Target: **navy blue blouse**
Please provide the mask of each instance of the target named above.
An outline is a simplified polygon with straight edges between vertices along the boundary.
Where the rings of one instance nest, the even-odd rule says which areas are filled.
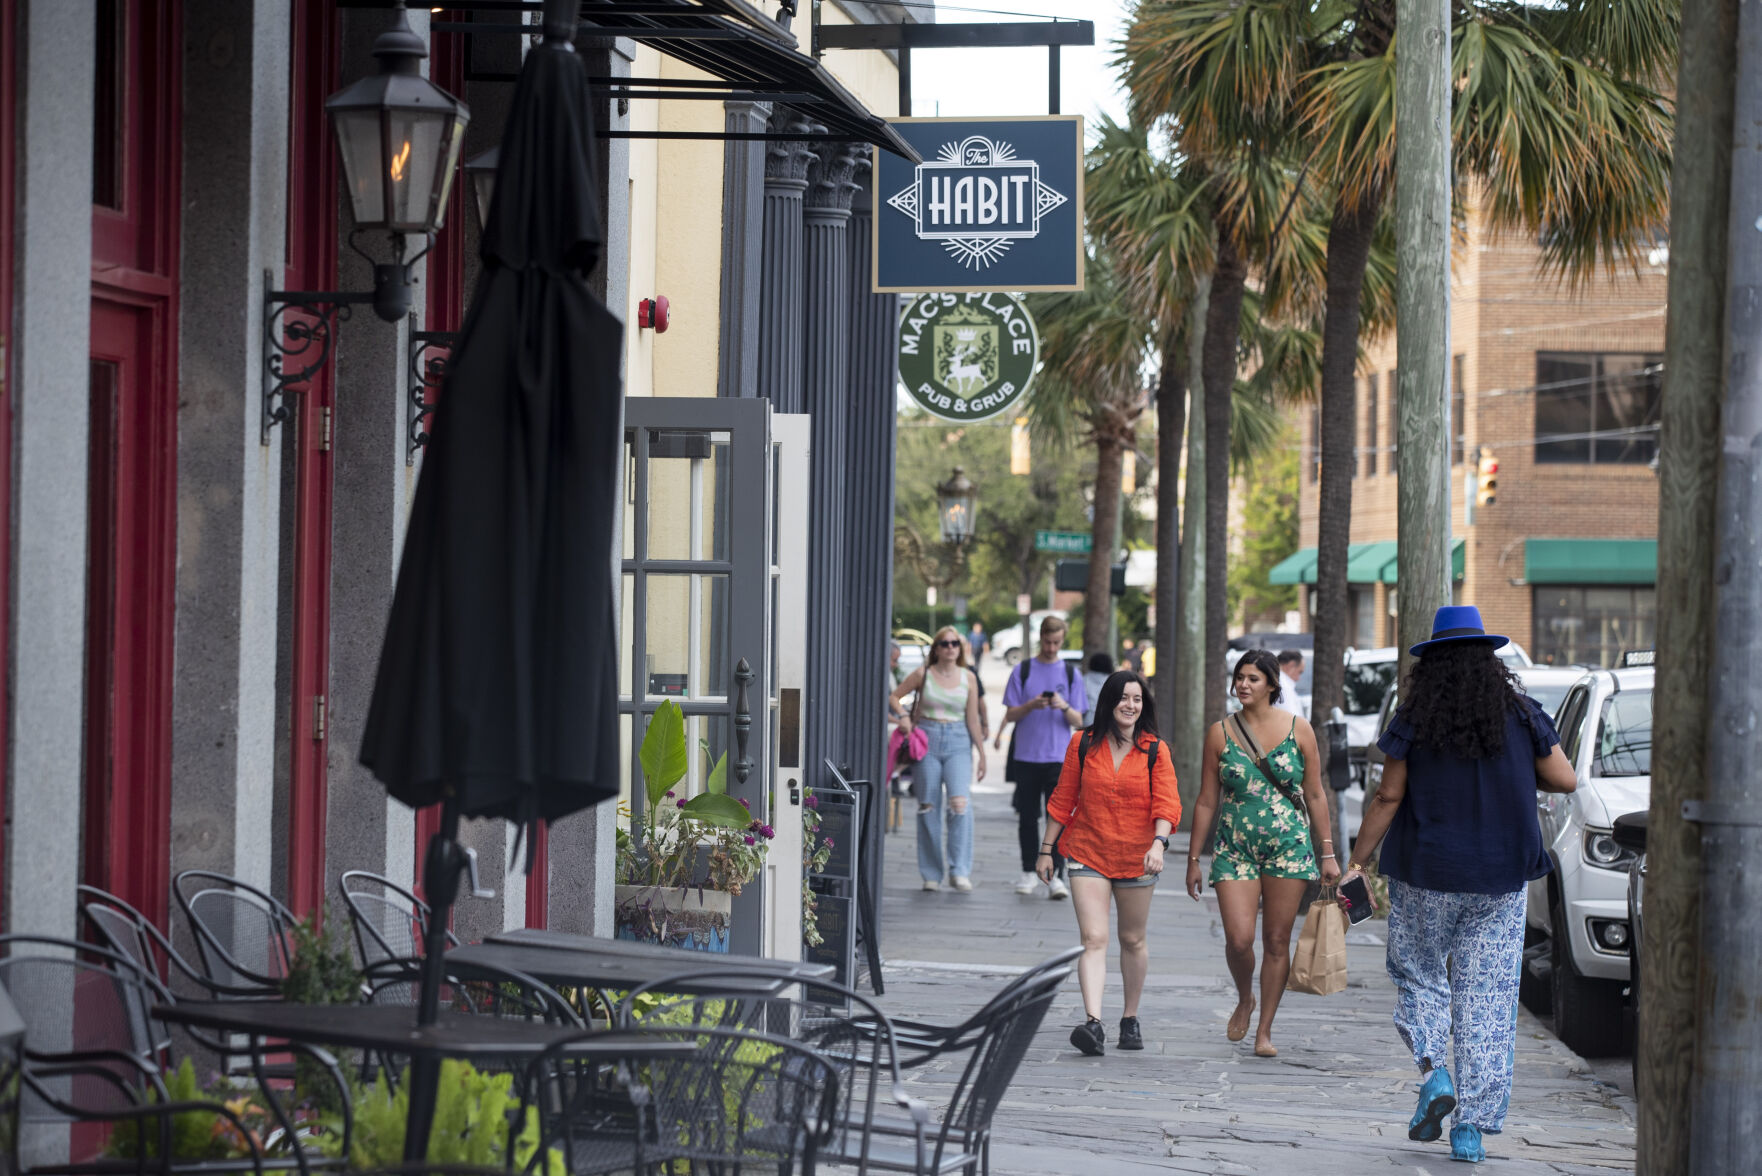
[[[1560,740],[1550,718],[1532,698],[1520,698],[1529,711],[1529,725],[1517,713],[1508,713],[1505,746],[1501,755],[1472,761],[1414,743],[1412,728],[1399,713],[1377,744],[1390,758],[1407,761],[1407,791],[1386,834],[1379,862],[1379,873],[1422,888],[1450,892],[1508,894],[1547,874],[1552,866],[1544,848],[1537,815],[1535,760],[1546,756]]]

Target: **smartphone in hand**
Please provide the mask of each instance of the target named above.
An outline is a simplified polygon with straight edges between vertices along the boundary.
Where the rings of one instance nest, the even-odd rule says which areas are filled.
[[[1049,701],[1054,698],[1054,691],[1044,691],[1041,696],[1044,699]]]
[[[1347,914],[1350,924],[1355,924],[1371,917],[1373,913],[1373,904],[1363,875],[1359,875],[1342,884],[1339,888],[1339,898],[1340,904]]]

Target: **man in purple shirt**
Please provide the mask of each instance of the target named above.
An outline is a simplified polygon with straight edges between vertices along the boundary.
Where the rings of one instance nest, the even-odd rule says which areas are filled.
[[[1081,727],[1087,703],[1085,682],[1075,665],[1058,657],[1068,631],[1065,621],[1050,615],[1042,621],[1037,657],[1023,662],[1010,673],[1004,696],[1005,720],[1016,723],[1012,751],[1019,843],[1024,873],[1016,888],[1017,894],[1032,894],[1039,883],[1033,871],[1036,857],[1042,852],[1041,825],[1046,803],[1057,784],[1073,730]],[[1049,887],[1049,898],[1060,899],[1070,896],[1063,874],[1066,861],[1052,848],[1054,875]]]

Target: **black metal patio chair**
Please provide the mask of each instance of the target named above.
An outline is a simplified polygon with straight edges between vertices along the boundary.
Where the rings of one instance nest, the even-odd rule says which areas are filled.
[[[1025,992],[1039,988],[1047,977],[1055,973],[1067,978],[1083,950],[1081,945],[1074,945],[1015,976],[972,1015],[957,1024],[942,1024],[897,1019],[893,1022],[902,1068],[908,1069],[923,1065],[946,1053],[963,1051],[973,1047],[985,1028],[1000,1011],[1012,1005]]]
[[[260,985],[240,987],[225,985],[210,978],[178,952],[165,934],[140,911],[122,899],[97,887],[82,884],[76,891],[81,901],[81,910],[101,946],[126,956],[156,980],[164,990],[175,993],[181,984],[188,983],[202,996],[216,999],[243,998],[262,998],[267,995]]]
[[[203,974],[211,981],[231,989],[256,990],[262,995],[279,994],[280,984],[292,963],[292,929],[298,920],[285,905],[255,886],[223,874],[204,870],[185,870],[174,878],[173,893],[188,922],[196,941]]]
[[[813,1173],[822,1150],[833,1140],[845,1066],[798,1041],[754,1030],[714,1025],[644,1024],[619,1031],[641,1040],[690,1045],[688,1054],[624,1061],[613,1067],[574,1065],[567,1059],[569,1041],[557,1043],[528,1070],[528,1083],[541,1109],[541,1142],[536,1158],[526,1171],[534,1172],[551,1146],[561,1150],[569,1176],[672,1171],[681,1162],[694,1171],[742,1173],[753,1169]]]
[[[293,1124],[282,1120],[280,1137],[290,1154],[267,1157],[262,1143],[237,1113],[216,1101],[171,1099],[162,1075],[163,1055],[151,1016],[153,1006],[171,999],[154,978],[124,954],[70,940],[20,934],[0,935],[0,985],[14,996],[26,1022],[21,1119],[26,1124],[65,1129],[75,1123],[111,1124],[111,1155],[72,1155],[67,1161],[27,1168],[31,1176],[155,1172],[171,1176],[216,1173],[264,1173],[296,1168],[336,1168],[344,1161],[293,1155]],[[212,1115],[229,1125],[244,1156],[235,1160],[174,1155],[176,1116],[185,1111]],[[328,1069],[339,1089],[347,1089],[332,1061],[319,1050],[307,1051]],[[342,1117],[345,1156],[352,1135],[352,1117],[345,1106]]]
[[[381,875],[363,870],[352,870],[341,874],[339,888],[347,910],[361,966],[365,968],[387,959],[416,959],[422,956],[431,908],[410,890]],[[448,946],[457,946],[459,941],[450,930],[446,934]]]
[[[901,1079],[891,1019],[867,996],[830,981],[817,981],[811,986],[795,985],[776,995],[754,994],[750,988],[718,988],[715,983],[727,974],[710,970],[680,974],[634,989],[618,1004],[616,1025],[666,1025],[736,1029],[783,1037],[808,1046],[837,1066],[841,1080],[839,1102],[834,1112],[834,1132],[824,1151],[854,1157],[860,1175],[867,1172],[867,1158],[878,1113],[886,1113],[922,1146],[928,1132],[928,1105],[909,1096]],[[838,1004],[828,1003],[827,996],[837,997]]]

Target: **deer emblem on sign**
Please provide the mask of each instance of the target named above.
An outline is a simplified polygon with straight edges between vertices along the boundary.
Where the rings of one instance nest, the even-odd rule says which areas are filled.
[[[983,321],[977,314],[962,314],[964,307],[950,316],[956,321],[934,328],[938,381],[951,392],[960,397],[973,397],[997,379],[998,367],[997,329],[993,324]],[[981,320],[970,324],[957,321],[964,317]]]

